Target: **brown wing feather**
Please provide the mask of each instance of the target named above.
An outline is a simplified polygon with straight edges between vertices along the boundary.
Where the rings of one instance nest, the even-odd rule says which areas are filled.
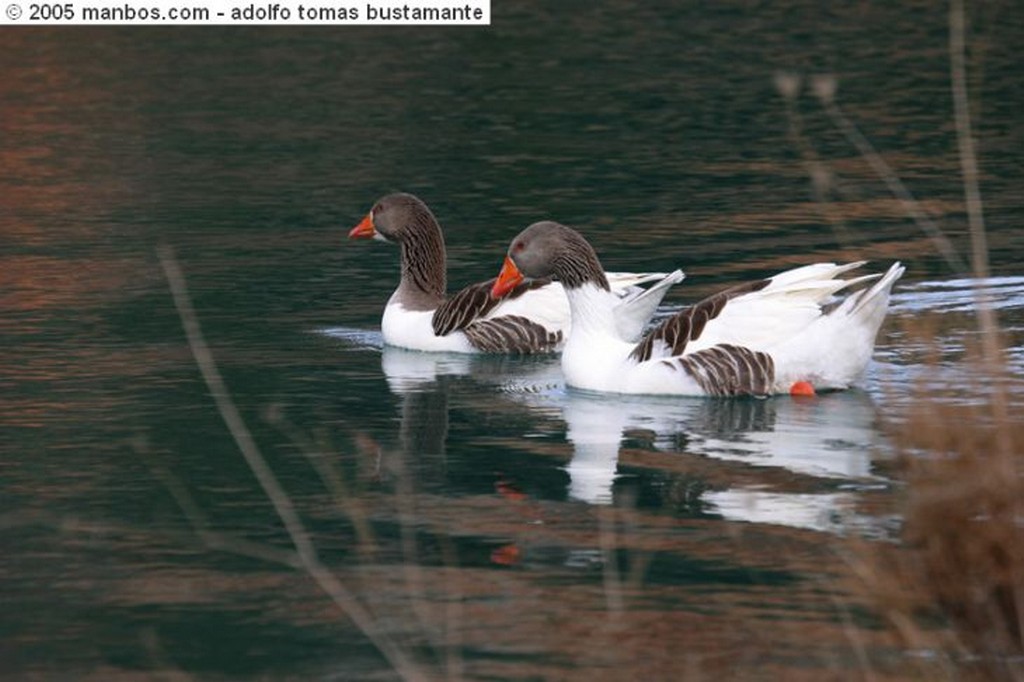
[[[667,319],[647,334],[632,351],[630,357],[638,362],[651,360],[655,344],[662,342],[669,348],[671,357],[681,355],[689,342],[698,339],[708,322],[716,318],[732,298],[764,289],[770,282],[769,278],[738,285],[717,293],[693,305],[687,307]]]
[[[763,396],[770,393],[775,379],[774,361],[770,355],[744,347],[727,344],[720,344],[680,357],[661,361],[673,369],[681,368],[689,374],[709,396],[738,396],[742,395]]]
[[[546,279],[534,280],[520,284],[505,296],[499,299],[493,299],[489,294],[495,280],[491,280],[467,286],[442,303],[435,312],[432,318],[432,325],[435,335],[443,336],[453,332],[463,330],[486,315],[503,301],[516,298],[531,290],[547,285],[552,280]]]
[[[563,339],[563,334],[561,330],[550,331],[540,324],[518,315],[504,315],[496,318],[476,321],[463,330],[474,347],[485,353],[548,353],[556,350]]]

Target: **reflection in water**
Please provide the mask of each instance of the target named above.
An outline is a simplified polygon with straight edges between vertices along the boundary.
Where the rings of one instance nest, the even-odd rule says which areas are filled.
[[[782,524],[792,527],[841,532],[855,522],[851,517],[857,496],[852,493],[777,493],[746,489],[737,489],[725,491],[708,491],[703,497],[726,519],[759,523]],[[857,525],[864,526],[868,523],[860,519]]]
[[[710,428],[702,429],[687,447],[688,451],[718,458],[740,461],[759,466],[779,466],[794,472],[818,477],[863,479],[871,476],[871,451],[878,447],[880,437],[874,428],[875,412],[869,396],[858,390],[821,395],[809,400],[782,397],[770,400],[735,401],[729,406],[719,405],[706,408],[703,422]],[[733,416],[731,423],[715,419],[715,414],[723,409]]]
[[[745,473],[742,484],[733,483],[700,492],[704,507],[729,519],[780,524],[822,530],[841,530],[856,500],[852,493],[834,491],[837,484],[865,485],[869,479],[878,482],[871,472],[871,454],[881,443],[874,427],[875,411],[869,395],[857,390],[800,400],[781,397],[770,399],[706,399],[599,395],[565,388],[561,381],[556,360],[494,373],[494,358],[424,353],[388,347],[381,349],[381,365],[391,391],[401,398],[399,437],[403,453],[410,458],[443,464],[452,376],[470,376],[474,382],[500,383],[499,398],[523,405],[541,417],[559,416],[566,426],[566,439],[572,446],[572,457],[565,467],[568,497],[590,504],[605,505],[615,502],[616,482],[622,478],[618,462],[623,441],[649,443],[650,448],[672,457],[701,457],[727,463]],[[655,469],[629,473],[636,478],[664,475]],[[778,483],[780,470],[784,480],[797,482],[793,491]],[[756,472],[770,472],[771,483]]]
[[[446,375],[458,375],[468,371],[468,366],[459,362],[460,358],[454,355],[430,354],[385,346],[382,351],[381,365],[391,392],[401,399],[400,411],[399,444],[403,459],[407,464],[415,462],[426,476],[444,475],[446,468],[446,442],[449,421],[448,386]],[[429,466],[421,467],[426,462]]]
[[[426,478],[444,477],[446,470],[446,443],[449,421],[449,377],[468,374],[473,356],[462,354],[428,353],[385,346],[380,333],[348,328],[330,328],[322,331],[328,336],[341,340],[351,349],[368,351],[367,358],[379,350],[381,367],[390,392],[400,399],[398,439],[401,461],[385,461],[383,468],[396,469],[404,486],[412,482],[402,475],[412,465],[420,475],[415,478],[422,483]]]
[[[469,374],[472,355],[460,354],[428,353],[403,349],[385,345],[382,349],[381,362],[382,370],[392,393],[399,395],[429,391],[445,376],[456,376]]]
[[[780,468],[795,474],[822,479],[852,479],[862,482],[871,476],[871,453],[878,444],[878,434],[873,430],[874,410],[869,397],[860,391],[823,395],[807,401],[782,397],[765,400],[725,400],[606,397],[569,390],[554,394],[568,427],[567,436],[574,446],[574,457],[566,469],[570,475],[570,496],[595,505],[612,503],[622,439],[636,428],[653,433],[652,445],[660,450],[735,462],[749,466]],[[732,486],[728,489],[703,493],[703,500],[729,519],[776,523],[824,530],[837,528],[836,520],[855,501],[852,495],[829,492],[814,493],[756,490],[752,487]],[[526,394],[526,400],[537,401],[538,396]]]

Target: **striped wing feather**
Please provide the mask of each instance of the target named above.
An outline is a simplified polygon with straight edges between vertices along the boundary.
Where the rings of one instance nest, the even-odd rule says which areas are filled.
[[[752,350],[746,347],[723,343],[685,355],[661,361],[672,369],[681,368],[690,375],[708,396],[739,396],[743,395],[762,396],[770,394],[775,378],[775,368],[773,359],[769,354]]]
[[[443,336],[456,331],[464,331],[472,324],[484,318],[503,302],[515,299],[530,291],[545,286],[551,282],[546,279],[524,282],[500,299],[493,299],[489,294],[495,280],[490,280],[467,286],[443,302],[434,313],[432,320],[433,331],[438,336]]]
[[[495,318],[478,320],[466,327],[463,331],[474,347],[485,353],[545,353],[555,351],[564,338],[561,330],[550,331],[540,324],[520,315],[503,315]]]
[[[670,317],[648,333],[633,350],[629,357],[638,362],[643,362],[658,357],[683,355],[689,343],[698,339],[709,321],[715,319],[722,311],[730,300],[740,296],[762,290],[772,282],[769,278],[735,286],[711,296],[687,308]]]

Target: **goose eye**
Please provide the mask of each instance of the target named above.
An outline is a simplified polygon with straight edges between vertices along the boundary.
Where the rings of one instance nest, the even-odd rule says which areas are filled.
[[[371,210],[371,215],[375,217],[382,209],[382,208],[381,204],[377,203],[379,204],[374,205],[372,209]]]
[[[523,242],[516,242],[513,246],[513,251],[518,252],[516,253],[520,252],[524,249],[524,245]]]

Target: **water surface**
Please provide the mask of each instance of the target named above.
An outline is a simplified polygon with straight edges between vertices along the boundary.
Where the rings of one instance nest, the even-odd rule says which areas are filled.
[[[394,679],[396,650],[432,675],[475,679],[678,678],[678,674],[821,679],[903,660],[879,641],[838,557],[845,537],[897,538],[899,490],[889,432],[921,382],[969,383],[964,350],[976,342],[973,279],[953,271],[815,99],[806,78],[826,71],[838,77],[837,101],[964,255],[967,239],[948,79],[946,16],[930,7],[707,6],[667,10],[530,2],[496,6],[490,29],[199,30],[7,31],[0,47],[0,302],[0,431],[2,438],[2,668],[15,678],[131,679],[178,672],[199,678]],[[896,258],[908,265],[863,387],[811,400],[610,399],[564,388],[556,359],[430,356],[381,347],[378,316],[397,279],[397,251],[383,244],[347,243],[344,236],[380,195],[398,189],[417,193],[434,209],[446,230],[453,286],[495,275],[510,236],[533,220],[552,217],[585,230],[610,270],[686,270],[689,278],[666,300],[663,315],[728,283],[814,260],[870,259],[878,270]],[[1009,3],[994,3],[972,15],[972,87],[994,278],[985,282],[1007,330],[1014,367],[1022,369],[1021,186],[1021,94]],[[227,431],[196,368],[155,253],[160,243],[173,247],[208,343],[242,417],[306,529],[324,566],[370,615],[360,626],[292,561],[289,533]],[[772,80],[780,69],[805,78],[791,107]],[[816,160],[834,179],[816,198],[807,171]]]

